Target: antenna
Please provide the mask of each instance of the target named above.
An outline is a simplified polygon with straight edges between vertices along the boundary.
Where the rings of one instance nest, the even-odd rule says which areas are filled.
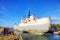
[[[30,9],[28,13],[28,19],[30,16]]]

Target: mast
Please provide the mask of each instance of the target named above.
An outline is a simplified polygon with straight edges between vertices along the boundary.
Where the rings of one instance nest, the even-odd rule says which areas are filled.
[[[30,9],[28,13],[28,18],[30,18]]]

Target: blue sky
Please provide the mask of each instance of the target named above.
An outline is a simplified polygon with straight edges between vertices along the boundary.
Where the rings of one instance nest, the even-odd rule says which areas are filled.
[[[58,0],[0,0],[0,26],[8,26],[13,27],[16,22],[17,24],[21,22],[20,21],[21,17],[27,17],[28,13],[29,9],[31,13],[31,14],[35,14],[35,16],[41,18],[51,16],[49,17],[53,17],[60,18],[60,1]],[[60,21],[53,21],[56,23],[60,23]]]

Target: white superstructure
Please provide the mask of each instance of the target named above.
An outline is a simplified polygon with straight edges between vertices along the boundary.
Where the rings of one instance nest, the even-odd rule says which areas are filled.
[[[33,16],[28,17],[30,18],[22,19],[20,24],[14,26],[14,29],[17,30],[29,31],[30,30],[42,33],[44,33],[48,31],[50,27],[50,18],[49,17],[47,18],[36,18],[32,15]]]

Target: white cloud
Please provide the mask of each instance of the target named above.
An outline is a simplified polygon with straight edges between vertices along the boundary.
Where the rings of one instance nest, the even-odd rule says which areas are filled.
[[[3,16],[5,16],[3,12],[1,10],[0,12],[0,17]]]
[[[1,15],[7,16],[8,14],[7,13],[8,11],[5,7],[1,5],[1,9],[0,14]]]
[[[4,12],[8,12],[8,10],[3,6],[1,6],[1,10]]]
[[[60,18],[56,17],[52,17],[51,20],[55,21],[54,20],[60,21]]]

